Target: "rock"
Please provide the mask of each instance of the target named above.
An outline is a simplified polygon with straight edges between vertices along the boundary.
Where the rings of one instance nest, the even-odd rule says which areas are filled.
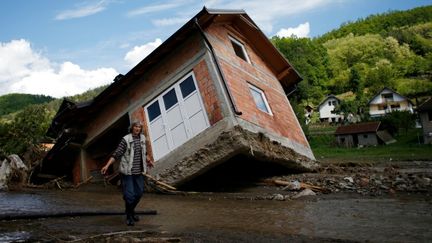
[[[12,181],[20,183],[24,182],[26,178],[28,169],[26,165],[23,162],[18,155],[10,155],[9,157],[8,155],[8,160],[4,160],[1,164],[0,169],[0,190],[7,190],[12,182]]]
[[[360,178],[359,183],[360,186],[362,187],[366,187],[369,183],[369,179],[364,177],[362,178]]]
[[[292,197],[296,199],[297,198],[298,198],[306,196],[315,196],[316,194],[316,193],[309,189],[305,189],[303,190],[297,194]]]
[[[301,186],[300,187],[300,182],[296,180],[295,181],[291,181],[288,185],[283,188],[282,190],[300,190]]]
[[[285,199],[283,195],[279,194],[275,194],[274,196],[273,194],[273,200],[282,201],[286,200]]]
[[[350,182],[348,183],[353,183],[354,181],[352,177],[345,177],[344,180]]]

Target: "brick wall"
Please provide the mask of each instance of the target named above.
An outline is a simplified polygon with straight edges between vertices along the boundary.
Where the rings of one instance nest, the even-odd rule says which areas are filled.
[[[239,110],[243,113],[240,117],[245,120],[302,144],[308,147],[308,143],[301,130],[296,117],[280,83],[267,65],[255,52],[246,39],[242,38],[236,31],[225,25],[212,25],[205,31],[209,34],[209,38],[216,52],[229,87]],[[271,115],[258,109],[250,92],[248,82],[262,90],[265,94],[273,115]],[[228,35],[235,38],[244,44],[251,63],[249,63],[236,56],[233,49]]]

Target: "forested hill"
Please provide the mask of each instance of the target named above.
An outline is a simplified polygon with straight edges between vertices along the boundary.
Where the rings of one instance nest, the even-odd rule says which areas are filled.
[[[55,99],[54,98],[49,96],[41,95],[22,94],[18,94],[14,93],[15,94],[9,94],[1,96],[0,97],[0,116],[7,115],[5,114],[13,113],[26,107],[30,105],[46,103],[51,101]]]
[[[396,28],[399,28],[405,26],[411,26],[419,24],[426,23],[432,21],[432,6],[427,6],[423,7],[420,7],[405,11],[391,11],[383,14],[371,15],[364,19],[360,19],[354,22],[349,22],[345,23],[339,28],[335,30],[329,32],[325,34],[318,38],[318,41],[323,42],[333,39],[340,38],[345,36],[351,33],[355,35],[376,34],[384,34],[389,32]]]
[[[427,6],[405,11],[389,12],[384,14],[374,15],[348,24],[344,24],[339,28],[317,38],[298,38],[294,36],[288,38],[272,37],[271,41],[303,77],[303,81],[299,83],[297,91],[289,98],[292,102],[303,105],[307,104],[316,107],[327,95],[332,94],[343,98],[343,112],[356,112],[359,107],[366,108],[369,99],[384,87],[388,87],[414,100],[432,95],[432,6]]]

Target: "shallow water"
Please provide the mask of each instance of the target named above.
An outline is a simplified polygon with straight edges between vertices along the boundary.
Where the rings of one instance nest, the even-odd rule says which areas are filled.
[[[158,215],[143,215],[135,227],[124,226],[124,216],[106,216],[51,218],[32,220],[0,221],[0,242],[39,240],[78,239],[101,233],[129,230],[147,230],[155,232],[168,232],[175,235],[190,234],[200,234],[200,239],[216,235],[218,240],[231,239],[240,239],[244,241],[279,241],[296,237],[308,241],[337,240],[350,241],[395,242],[432,242],[432,201],[430,196],[425,194],[388,196],[375,198],[363,197],[353,194],[333,194],[310,198],[287,201],[280,201],[236,199],[238,195],[244,196],[249,194],[210,193],[189,196],[146,194],[137,209],[154,209],[158,211]],[[0,214],[62,211],[111,210],[123,210],[122,194],[117,190],[103,188],[99,190],[83,191],[37,191],[0,193]]]

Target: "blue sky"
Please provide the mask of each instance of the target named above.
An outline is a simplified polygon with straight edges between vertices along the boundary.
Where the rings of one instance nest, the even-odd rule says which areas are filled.
[[[137,0],[41,0],[34,1],[24,0],[1,0],[0,5],[1,12],[0,19],[0,95],[11,93],[22,93],[43,94],[58,97],[74,95],[104,84],[109,84],[118,73],[126,73],[205,6],[209,8],[244,9],[268,37],[276,35],[284,36],[294,34],[300,37],[316,37],[338,27],[345,22],[392,10],[404,10],[432,4],[432,0],[216,0],[171,0],[159,1]]]

